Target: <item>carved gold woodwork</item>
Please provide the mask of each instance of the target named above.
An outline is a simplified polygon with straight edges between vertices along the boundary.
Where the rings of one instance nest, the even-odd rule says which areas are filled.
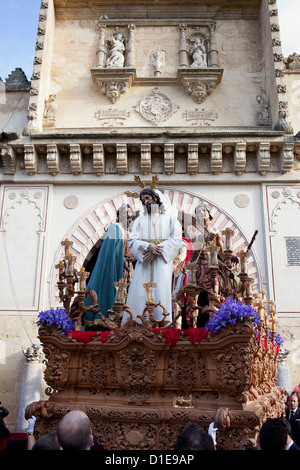
[[[76,342],[71,336],[62,336],[55,330],[49,331],[41,326],[39,330],[39,338],[43,346],[46,358],[45,380],[50,388],[46,391],[50,396],[48,400],[31,403],[26,410],[26,416],[36,415],[36,437],[55,430],[59,419],[71,409],[82,408],[89,416],[97,443],[107,450],[153,449],[164,450],[172,449],[176,438],[187,422],[193,421],[207,429],[213,420],[217,429],[217,449],[232,450],[243,449],[253,445],[259,428],[267,417],[282,415],[284,411],[284,389],[276,387],[277,359],[278,353],[269,339],[267,330],[261,329],[262,340],[257,343],[255,330],[251,321],[229,326],[215,336],[209,336],[199,343],[192,344],[184,335],[179,335],[179,341],[174,345],[167,343],[161,330],[153,330],[150,323],[145,320],[140,324],[130,319],[124,326],[108,335],[106,343],[101,341],[101,335],[95,334],[89,343]]]

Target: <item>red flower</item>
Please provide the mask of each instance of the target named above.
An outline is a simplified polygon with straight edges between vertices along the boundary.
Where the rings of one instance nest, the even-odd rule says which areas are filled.
[[[207,338],[208,334],[207,329],[206,331],[205,327],[201,327],[203,328],[197,328],[184,330],[184,334],[189,337],[190,340],[192,344],[199,343]]]
[[[73,339],[78,342],[89,343],[93,336],[94,336],[99,332],[85,331],[74,331],[70,333],[70,334],[72,338]]]

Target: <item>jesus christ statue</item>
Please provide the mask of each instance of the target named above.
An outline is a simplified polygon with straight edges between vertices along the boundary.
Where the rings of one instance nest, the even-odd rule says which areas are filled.
[[[153,301],[156,303],[160,301],[167,311],[169,315],[164,320],[168,322],[172,320],[172,304],[171,291],[173,260],[176,256],[183,245],[181,227],[176,216],[167,211],[163,201],[163,195],[156,189],[145,188],[140,192],[140,197],[144,210],[144,214],[140,215],[134,222],[130,236],[128,240],[128,244],[130,251],[137,261],[128,292],[127,304],[132,310],[134,320],[138,321],[137,316],[142,314],[145,306],[146,298],[146,291],[142,284],[148,282],[158,283],[155,289]],[[161,320],[162,314],[161,307],[156,307],[155,312],[155,317],[157,321]],[[126,322],[129,316],[125,311],[123,316],[122,325]]]

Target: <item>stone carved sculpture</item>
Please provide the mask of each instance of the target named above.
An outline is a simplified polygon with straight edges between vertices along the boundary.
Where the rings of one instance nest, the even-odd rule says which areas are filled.
[[[125,49],[124,38],[122,34],[121,33],[117,33],[114,37],[109,38],[109,43],[111,48],[109,57],[107,58],[106,65],[107,68],[120,68],[124,67],[125,59]]]
[[[300,54],[295,53],[290,55],[289,55],[287,59],[284,59],[284,61],[286,68],[290,70],[294,70],[299,71],[300,69]]]
[[[191,64],[191,68],[206,67],[207,67],[207,55],[206,50],[203,39],[199,37],[195,37],[194,44],[190,50],[189,53],[193,60],[193,63]]]
[[[153,123],[157,125],[161,122],[165,121],[171,117],[178,109],[179,107],[173,103],[171,101],[168,97],[160,92],[158,88],[155,88],[150,95],[142,99],[136,108],[136,110],[144,119]]]
[[[43,117],[43,123],[44,127],[55,127],[56,121],[56,115],[57,105],[55,102],[56,98],[56,94],[51,94],[47,100],[45,100],[45,103]]]
[[[166,55],[164,51],[155,51],[157,52],[153,52],[151,58],[151,62],[154,69],[154,74],[155,76],[159,76],[161,73],[161,69],[164,67],[165,63],[165,59]]]
[[[128,83],[124,81],[112,80],[113,81],[101,82],[101,88],[104,95],[106,95],[110,102],[114,104],[121,96],[123,94],[127,91],[128,87]]]
[[[258,106],[258,125],[261,126],[270,126],[272,123],[271,118],[270,120],[269,108],[268,104],[266,100],[262,95],[257,95],[256,99]]]

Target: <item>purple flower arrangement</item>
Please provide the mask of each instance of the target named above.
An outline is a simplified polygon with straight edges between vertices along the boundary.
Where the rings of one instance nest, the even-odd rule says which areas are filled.
[[[219,310],[214,313],[209,321],[205,325],[206,330],[214,334],[218,333],[222,329],[230,325],[234,325],[239,322],[244,322],[247,318],[251,317],[253,320],[254,326],[261,325],[261,320],[258,314],[251,305],[246,305],[242,302],[228,297]]]
[[[67,334],[75,329],[75,322],[71,319],[69,317],[67,313],[64,309],[60,308],[51,308],[51,309],[44,311],[39,312],[37,324],[39,326],[43,325],[48,328],[56,327],[57,330],[61,330],[61,336]]]

